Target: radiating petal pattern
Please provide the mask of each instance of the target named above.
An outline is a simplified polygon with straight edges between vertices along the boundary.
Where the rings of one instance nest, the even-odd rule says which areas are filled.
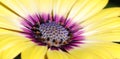
[[[19,20],[20,18],[16,15],[14,13],[11,12],[2,6],[0,5],[0,28],[2,27],[2,28],[9,28],[9,29],[22,30],[19,28],[23,25],[20,24],[20,20]],[[1,4],[1,3],[0,3]]]
[[[57,0],[0,0],[0,59],[15,59],[16,56],[20,55],[21,59],[120,59],[120,45],[114,42],[120,42],[120,7],[108,8],[103,9],[106,5],[108,2],[108,0]]]
[[[73,19],[74,19],[73,22],[77,22],[77,23],[81,22],[86,19],[94,15],[100,11],[100,10],[104,8],[108,1],[109,0],[84,0],[86,1],[82,0],[78,0],[77,2],[70,12],[69,16],[67,16]]]

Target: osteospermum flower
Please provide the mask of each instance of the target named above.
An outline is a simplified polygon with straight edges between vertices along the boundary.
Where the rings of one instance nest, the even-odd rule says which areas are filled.
[[[120,45],[114,42],[119,42],[120,40],[120,9],[119,7],[109,8],[103,9],[107,3],[109,1],[107,0],[0,0],[0,59],[14,59],[17,55],[21,54],[21,59],[120,59]]]

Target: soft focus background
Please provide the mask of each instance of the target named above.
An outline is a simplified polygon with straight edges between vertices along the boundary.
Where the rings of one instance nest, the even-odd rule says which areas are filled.
[[[105,7],[120,7],[120,0],[109,0],[109,2],[107,6]]]
[[[120,0],[109,0],[109,2],[107,6],[106,7],[106,8],[113,7],[120,7]],[[20,56],[19,54],[19,56],[14,59],[21,59]]]

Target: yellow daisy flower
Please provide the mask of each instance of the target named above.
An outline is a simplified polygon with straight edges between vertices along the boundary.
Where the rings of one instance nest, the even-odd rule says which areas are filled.
[[[120,59],[120,45],[114,42],[120,42],[120,8],[118,7],[102,9],[107,5],[108,0],[0,0],[0,59],[14,59],[17,55],[21,54],[21,59]]]

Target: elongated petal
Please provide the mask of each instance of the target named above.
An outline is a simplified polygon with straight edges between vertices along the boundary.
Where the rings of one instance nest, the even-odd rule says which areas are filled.
[[[81,24],[82,26],[87,27],[87,26],[95,23],[104,22],[104,20],[108,20],[106,19],[115,17],[120,16],[120,8],[118,7],[114,7],[112,8],[108,8],[104,9],[98,13],[94,16],[93,16],[86,20],[82,23]]]
[[[16,32],[3,29],[0,29],[0,37],[10,35],[21,35],[21,34]]]
[[[90,31],[87,32],[86,30],[86,33],[82,34],[86,36],[86,39],[98,40],[111,41],[120,41],[120,36],[119,38],[120,32],[120,28],[119,30],[120,26],[120,17],[117,17],[113,18],[107,19],[102,22],[91,24],[90,28],[87,29]]]
[[[120,58],[120,54],[119,53],[120,53],[120,45],[115,43],[96,44],[95,46],[93,46],[93,48],[90,49],[90,50],[94,50],[94,51],[92,51],[93,53],[97,54],[97,55],[102,56],[102,58],[106,58],[106,59],[119,59]],[[101,55],[97,53],[101,53]],[[96,51],[95,51],[96,50]],[[107,57],[108,56],[108,57]]]
[[[109,41],[115,41],[120,42],[120,28],[116,28],[116,29],[109,30],[103,33],[98,33],[88,36],[85,37],[89,40],[96,40]]]
[[[13,29],[20,30],[20,28],[22,25],[20,23],[20,18],[12,12],[11,12],[1,5],[1,2],[0,5],[0,28],[3,27],[1,28],[6,28]]]
[[[74,56],[79,58],[80,59],[117,59],[118,58],[119,59],[120,57],[119,58],[120,54],[119,56],[120,52],[119,48],[120,50],[120,45],[115,43],[98,43],[91,45],[90,43],[89,46],[85,46],[84,48],[81,48],[73,50],[70,51],[70,54],[74,55]]]
[[[109,0],[78,0],[78,1],[74,6],[71,11],[68,18],[72,18],[73,20],[72,21],[80,23],[78,22],[80,22],[94,15],[104,8],[108,1]]]
[[[4,51],[2,51],[1,59],[13,59],[14,58],[24,50],[34,45],[35,44],[29,41],[24,41],[22,42],[16,43],[15,45],[9,48]]]
[[[119,28],[120,24],[120,17],[112,17],[114,18],[110,18],[100,22],[96,23],[94,23],[90,24],[88,28],[85,27],[86,32],[94,31],[99,32],[105,30],[103,31],[108,30],[110,30],[115,28]]]
[[[24,16],[30,14],[39,13],[37,12],[44,13],[51,13],[52,9],[52,1],[54,0],[9,0],[5,1],[7,0],[2,0],[2,2],[3,2],[12,9],[18,13],[22,16]],[[18,7],[19,7],[19,8],[18,9]]]
[[[47,52],[47,47],[43,46],[36,46],[38,45],[31,47],[27,49],[22,52],[22,57],[21,55],[22,59],[44,59],[45,58],[46,50]]]
[[[19,23],[18,22],[17,23],[14,23],[13,19],[9,19],[10,20],[0,17],[0,30],[1,28],[7,28],[8,29],[9,28],[9,29],[16,29],[16,30],[21,30],[20,27],[18,27],[19,25],[18,25]],[[18,23],[18,24],[17,24]]]
[[[76,2],[76,0],[68,0],[70,1],[66,0],[53,0],[53,13],[60,16],[65,16],[63,17],[67,16],[67,15],[70,11],[70,10],[72,7]]]
[[[50,15],[52,11],[53,1],[54,0],[34,0],[35,3],[34,3],[37,7],[39,11],[37,12],[48,14],[49,13]]]
[[[29,6],[31,4],[27,5],[28,4],[28,2],[30,2],[30,1],[27,1],[25,0],[23,3],[22,0],[0,0],[2,6],[5,8],[9,11],[15,14],[15,15],[17,15],[17,16],[22,16],[22,17],[27,15],[30,14],[30,12],[27,11],[31,11],[31,13],[33,12],[31,10]],[[23,4],[26,3],[26,5]],[[29,10],[26,9],[29,8]],[[27,5],[27,6],[26,5]],[[33,10],[33,9],[32,10]]]
[[[24,37],[16,35],[14,35],[8,34],[10,35],[1,36],[0,43],[0,52],[1,52],[13,46],[18,43],[28,41],[29,41],[31,40]]]
[[[65,52],[57,50],[51,50],[49,49],[47,53],[47,55],[48,59],[69,59],[69,55]]]
[[[88,50],[82,51],[84,50],[81,51],[77,50],[73,52],[71,52],[72,57],[73,56],[75,57],[73,58],[80,59],[102,59],[100,58],[96,55],[87,51]]]

